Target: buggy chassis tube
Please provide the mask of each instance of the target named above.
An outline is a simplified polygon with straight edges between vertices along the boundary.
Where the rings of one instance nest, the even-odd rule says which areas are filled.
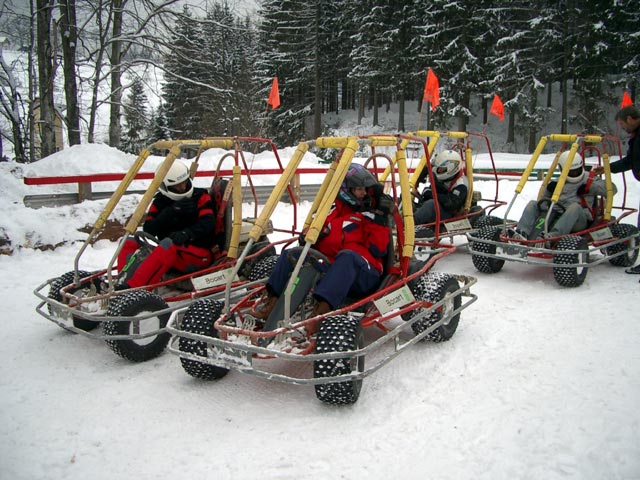
[[[67,305],[44,295],[41,291],[56,279],[51,279],[41,284],[33,291],[34,295],[40,299],[40,303],[35,308],[36,312],[48,320],[69,331],[91,338],[99,340],[109,340],[138,339],[156,335],[164,332],[165,328],[160,329],[141,334],[119,335],[106,335],[80,329],[72,325],[74,317],[98,323],[107,321],[112,322],[130,322],[134,324],[139,321],[171,313],[183,307],[186,300],[190,302],[191,298],[176,302],[165,309],[134,316],[110,316],[98,315],[71,308]],[[235,286],[233,290],[233,298],[239,298],[246,294],[246,290],[259,283],[260,279],[256,281]],[[221,298],[224,292],[220,292],[208,295],[207,298]],[[47,304],[57,315],[50,313],[43,308]]]
[[[317,385],[365,378],[378,370],[409,347],[417,343],[477,300],[477,296],[469,291],[470,287],[478,281],[473,277],[453,275],[458,281],[463,282],[463,286],[407,321],[400,324],[375,341],[365,347],[354,351],[305,354],[305,355],[275,350],[254,345],[229,341],[181,331],[176,326],[181,312],[177,311],[172,314],[167,326],[167,331],[173,335],[168,346],[169,351],[181,358],[240,371],[270,380],[299,385]],[[392,342],[393,350],[380,358],[376,358],[373,365],[360,372],[331,377],[315,378],[303,378],[270,372],[257,368],[253,361],[253,355],[269,358],[274,357],[295,362],[341,358],[348,359],[368,356]],[[446,317],[441,319],[418,335],[412,335],[411,325],[429,315],[445,303],[458,296],[469,298]],[[204,357],[180,351],[176,344],[180,337],[187,338],[206,343],[208,355],[215,355],[215,358]],[[407,307],[388,315],[388,319],[410,311],[414,307]],[[409,333],[413,337],[405,341],[399,336],[404,333]]]
[[[225,292],[225,308],[229,311],[231,307],[230,290],[233,280],[242,266],[246,257],[251,250],[254,244],[265,233],[265,228],[286,188],[287,188],[303,156],[314,143],[311,141],[299,143],[297,148],[272,191],[259,216],[255,222],[249,233],[249,239],[235,265],[226,285]]]
[[[473,232],[467,234],[469,242],[474,242],[492,245],[511,251],[513,253],[495,254],[473,250],[473,255],[501,260],[506,260],[538,266],[567,268],[565,267],[589,267],[601,264],[613,258],[627,254],[624,250],[612,255],[605,255],[591,262],[579,262],[568,264],[564,263],[560,264],[545,260],[559,254],[565,254],[574,255],[587,254],[587,256],[603,249],[626,242],[633,238],[640,239],[640,232],[636,233],[631,236],[607,242],[598,242],[597,246],[581,250],[557,250],[541,247],[533,246],[541,240],[529,240],[525,242],[511,243],[482,239],[473,236]],[[531,253],[537,256],[530,256]]]
[[[604,137],[596,135],[558,134],[552,134],[541,138],[516,188],[514,196],[506,209],[503,221],[503,231],[506,227],[506,224],[509,213],[517,197],[522,191],[528,180],[548,140],[568,143],[571,142],[568,158],[562,169],[551,197],[551,202],[549,206],[545,220],[544,232],[548,234],[548,226],[550,217],[563,189],[570,170],[572,162],[579,148],[578,139],[590,143],[602,143]],[[602,157],[605,170],[605,183],[607,192],[604,213],[604,219],[608,221],[611,217],[611,213],[614,196],[609,163],[609,156],[606,154]],[[560,150],[555,156],[547,172],[539,190],[537,200],[541,199],[544,190],[548,184],[558,164],[559,158],[562,152]]]

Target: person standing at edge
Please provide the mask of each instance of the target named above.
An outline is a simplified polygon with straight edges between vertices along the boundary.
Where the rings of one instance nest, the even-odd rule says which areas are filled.
[[[635,106],[631,105],[622,108],[616,113],[615,120],[618,126],[630,134],[628,142],[628,150],[626,156],[620,160],[610,163],[611,173],[620,173],[626,171],[631,170],[636,180],[640,181],[640,113]],[[625,272],[631,274],[640,274],[640,263],[635,266],[626,269]],[[594,169],[597,175],[604,172],[604,167],[601,166]],[[640,229],[640,207],[639,205],[638,218],[638,226]]]

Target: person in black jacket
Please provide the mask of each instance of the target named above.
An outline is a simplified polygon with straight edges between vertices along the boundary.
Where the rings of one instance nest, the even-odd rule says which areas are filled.
[[[436,211],[434,195],[437,199],[441,221],[451,218],[464,208],[468,192],[468,181],[461,168],[462,162],[460,154],[452,150],[446,150],[437,154],[433,160],[432,167],[435,178],[435,184],[427,187],[422,193],[419,207],[414,212],[414,221],[416,225],[428,224],[436,221]],[[428,170],[425,168],[417,183],[426,182]]]
[[[150,207],[143,225],[143,231],[155,236],[160,242],[153,250],[150,255],[135,267],[131,269],[131,256],[139,247],[138,242],[132,239],[126,241],[118,257],[118,272],[124,271],[118,289],[139,287],[159,282],[162,275],[172,268],[184,273],[201,269],[210,265],[213,258],[212,248],[214,241],[215,217],[211,198],[205,188],[194,188],[187,165],[176,160],[167,173]]]
[[[611,173],[618,173],[631,170],[636,180],[640,181],[640,113],[635,106],[631,105],[623,108],[618,111],[615,117],[616,122],[619,127],[630,134],[628,142],[628,150],[626,156],[620,160],[610,163]],[[635,274],[640,274],[640,263],[636,266],[626,269],[626,273]],[[594,169],[598,175],[604,172],[604,167],[597,167]],[[640,229],[640,205],[638,211],[639,211],[637,224]]]

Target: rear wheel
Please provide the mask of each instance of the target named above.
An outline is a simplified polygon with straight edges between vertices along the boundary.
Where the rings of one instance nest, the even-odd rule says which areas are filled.
[[[612,265],[626,267],[634,265],[638,256],[638,237],[628,239],[628,241],[611,246],[606,249],[607,255],[614,255],[624,251],[627,253],[609,259],[609,261]],[[611,226],[611,231],[614,237],[621,239],[630,237],[638,233],[638,228],[632,225],[626,224],[615,224]]]
[[[561,251],[574,251],[577,253],[560,253],[554,254],[553,260],[554,264],[562,264],[571,265],[584,264],[588,263],[588,259],[587,242],[585,238],[577,236],[567,236],[560,239],[556,246],[556,250]],[[554,277],[559,285],[569,287],[576,287],[581,285],[584,281],[588,272],[588,266],[573,266],[571,267],[553,267],[553,271]]]
[[[252,266],[250,271],[247,276],[249,281],[254,281],[268,278],[272,272],[278,259],[278,255],[273,255],[263,258],[258,261]]]
[[[487,215],[488,216],[483,216],[479,217],[475,223],[474,228],[479,229],[489,226],[495,226],[503,224],[503,220],[499,217]]]
[[[473,252],[477,252],[492,255],[496,254],[496,244],[487,243],[484,241],[492,241],[497,242],[500,238],[500,229],[492,226],[488,226],[478,230],[475,235],[480,241],[472,241],[470,245],[472,253],[472,261],[477,270],[484,273],[496,273],[501,270],[506,260],[477,255],[474,255]]]
[[[107,311],[104,326],[104,334],[113,336],[120,335],[128,336],[149,333],[150,335],[142,338],[115,340],[105,340],[114,353],[130,361],[139,362],[150,360],[161,354],[169,341],[170,334],[163,331],[169,317],[169,313],[157,316],[152,316],[140,320],[126,321],[107,321],[108,317],[132,317],[145,315],[168,308],[167,304],[160,296],[144,290],[135,290],[113,298]]]
[[[450,314],[461,306],[461,296],[450,296],[460,288],[457,280],[451,275],[438,272],[428,272],[420,277],[411,287],[412,293],[416,299],[433,304],[446,298],[445,302],[438,308],[423,318],[410,325],[417,336],[443,319],[447,319],[442,324],[424,338],[435,342],[448,341],[455,334],[459,321],[460,313],[453,315]],[[420,309],[403,315],[403,319],[407,321],[424,310]]]
[[[341,315],[324,318],[317,335],[316,344],[316,353],[344,352],[353,351],[363,348],[364,344],[364,334],[359,320],[346,315]],[[344,405],[356,403],[362,387],[362,379],[354,379],[345,381],[315,385],[316,396],[322,402],[334,405]],[[365,359],[363,355],[357,357],[324,359],[314,361],[314,378],[324,378],[335,377],[364,371]]]
[[[202,335],[213,338],[218,338],[218,334],[214,327],[214,322],[219,318],[223,308],[223,302],[207,299],[202,299],[193,303],[187,310],[181,323],[181,330],[188,333]],[[206,380],[213,380],[221,378],[227,374],[229,370],[225,368],[207,364],[189,359],[181,358],[181,364],[186,373],[195,378]],[[207,343],[193,339],[182,337],[179,340],[179,351],[207,358]]]
[[[65,303],[65,299],[62,298],[62,289],[68,285],[74,282],[75,271],[71,271],[64,274],[52,282],[48,295],[48,298],[55,300],[59,302]],[[99,281],[96,277],[94,281],[82,283],[79,288],[73,288],[66,291],[80,298],[84,298],[94,296],[98,293],[99,287]],[[86,331],[90,331],[96,328],[101,323],[85,319],[76,316],[72,316],[73,320],[73,325],[77,328]],[[78,271],[78,277],[81,279],[91,276],[91,272],[82,271]],[[48,307],[49,313],[53,315],[53,310],[50,304]]]

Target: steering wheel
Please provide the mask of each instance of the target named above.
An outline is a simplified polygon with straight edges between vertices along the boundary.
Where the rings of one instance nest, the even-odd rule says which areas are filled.
[[[331,264],[331,262],[326,255],[315,249],[310,249],[307,253],[302,265],[310,265],[323,274],[328,269]],[[304,248],[305,247],[298,246],[286,250],[286,257],[292,267],[294,268]]]
[[[152,249],[159,245],[160,241],[157,237],[149,233],[142,230],[137,230],[139,231],[134,232],[133,236],[136,241],[141,245],[148,247]]]

